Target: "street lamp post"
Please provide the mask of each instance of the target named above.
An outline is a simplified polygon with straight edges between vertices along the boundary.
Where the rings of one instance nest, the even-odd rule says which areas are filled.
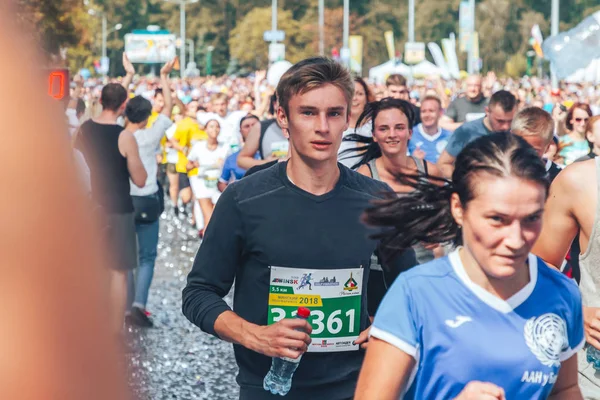
[[[117,24],[111,29],[107,31],[106,26],[107,23],[105,14],[104,16],[103,14],[103,18],[102,51],[103,56],[102,54],[103,59],[108,60],[107,51],[107,39],[109,34],[113,32],[118,31],[122,28],[122,24],[121,23]],[[108,67],[107,69],[103,71],[105,76],[108,74]]]
[[[324,0],[319,0],[319,22],[318,20],[319,28],[319,54],[323,57],[325,52],[324,49]]]
[[[559,31],[559,0],[552,0],[551,17],[551,35],[554,36],[558,35]],[[553,66],[551,64],[551,73],[552,89],[558,89],[558,79]]]
[[[214,49],[214,46],[208,46],[207,48],[206,65],[207,63],[206,70],[206,75],[208,76],[212,75],[212,53]]]
[[[179,3],[180,7],[180,36],[181,40],[180,55],[180,67],[181,77],[184,78],[186,73],[186,17],[186,12],[185,8],[187,4],[197,3],[200,0],[166,0],[164,1]]]
[[[102,17],[102,58],[106,58],[107,56],[107,21],[106,14],[103,13],[101,19]]]
[[[475,51],[474,47],[475,41],[474,42],[475,24],[475,13],[476,11],[475,0],[469,0],[470,13],[472,20],[472,31],[470,32],[469,39],[468,55],[467,68],[468,73],[471,74],[475,73],[476,69],[474,64],[476,60],[474,59]]]
[[[195,62],[195,45],[194,40],[190,39],[187,39],[187,43],[189,47],[190,58],[190,62],[193,63]]]
[[[415,40],[415,25],[414,27],[415,19],[415,1],[413,0],[409,0],[408,27],[408,41],[412,44]]]
[[[95,16],[97,15],[101,17],[102,29],[101,35],[102,37],[102,49],[101,53],[102,60],[107,60],[107,37],[109,33],[120,30],[122,27],[121,23],[116,24],[109,32],[107,29],[107,18],[105,12],[99,12],[93,9],[89,9],[88,14]],[[104,70],[102,74],[106,76],[108,71]]]
[[[277,21],[278,9],[277,0],[272,0],[272,8],[271,29],[274,33],[277,29]],[[275,34],[273,34],[272,42],[274,45],[277,41],[276,40]]]
[[[185,2],[182,0],[180,2],[180,36],[182,44],[180,50],[181,57],[180,70],[181,74],[181,78],[185,78],[186,66],[186,52],[185,48],[186,44],[186,25],[185,6]]]
[[[107,39],[109,34],[113,32],[118,31],[122,28],[122,24],[120,23],[116,24],[114,27],[107,31],[106,28],[106,18],[107,17],[103,16],[103,35],[102,33],[103,39],[102,56],[107,58]]]
[[[344,66],[349,67],[350,63],[349,36],[349,0],[344,0],[343,15],[343,46],[340,55]]]

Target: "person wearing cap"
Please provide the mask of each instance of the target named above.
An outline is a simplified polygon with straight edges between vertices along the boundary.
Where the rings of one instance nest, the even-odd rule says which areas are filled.
[[[348,127],[354,84],[349,70],[328,58],[316,57],[299,62],[287,71],[278,83],[277,94],[280,104],[277,110],[277,121],[290,137],[290,158],[229,185],[217,204],[183,291],[182,309],[185,316],[204,331],[233,344],[239,370],[240,400],[269,400],[281,398],[264,390],[263,381],[274,357],[297,358],[303,354],[286,400],[352,400],[368,338],[369,321],[366,296],[371,256],[379,243],[370,235],[377,233],[361,223],[360,216],[373,200],[381,199],[390,188],[385,184],[361,175],[338,163],[337,156],[343,133]],[[306,304],[311,310],[310,321],[293,318],[298,307]],[[223,299],[235,282],[235,295],[232,309]],[[302,277],[312,276],[312,287],[301,285]]]

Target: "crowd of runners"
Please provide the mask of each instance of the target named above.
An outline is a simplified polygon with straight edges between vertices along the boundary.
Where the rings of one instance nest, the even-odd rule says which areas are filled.
[[[159,77],[136,77],[133,65],[123,56],[126,77],[110,83],[74,78],[67,114],[77,170],[92,200],[90,206],[102,222],[102,233],[112,257],[111,304],[115,335],[121,331],[124,323],[150,328],[154,325],[147,307],[157,252],[160,218],[163,211],[188,224],[201,244],[183,294],[183,314],[203,331],[234,344],[241,399],[278,399],[262,388],[273,357],[301,358],[288,399],[538,399],[600,399],[600,352],[600,300],[600,157],[600,86],[568,84],[553,90],[547,81],[526,77],[519,80],[475,75],[451,83],[432,77],[409,81],[402,75],[390,75],[382,86],[352,75],[338,63],[325,58],[309,58],[289,68],[273,87],[262,70],[247,77],[170,78],[173,62],[163,65]],[[297,307],[306,305],[313,311],[308,321],[292,318]],[[222,300],[235,284],[233,309]]]

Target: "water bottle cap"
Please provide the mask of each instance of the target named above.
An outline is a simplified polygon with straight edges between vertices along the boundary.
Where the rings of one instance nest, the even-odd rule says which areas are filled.
[[[310,310],[307,308],[303,307],[299,307],[297,311],[297,315],[302,318],[307,319],[310,315]]]

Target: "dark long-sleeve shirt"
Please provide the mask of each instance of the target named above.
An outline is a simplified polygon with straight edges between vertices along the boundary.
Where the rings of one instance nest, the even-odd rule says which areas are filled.
[[[220,314],[230,309],[223,299],[235,281],[233,310],[243,319],[259,325],[267,325],[270,271],[270,266],[310,269],[342,269],[363,267],[363,290],[361,302],[360,332],[369,326],[366,302],[366,290],[369,274],[370,258],[378,243],[368,238],[371,231],[360,222],[360,216],[372,200],[382,197],[383,192],[390,191],[388,186],[352,171],[340,164],[341,177],[333,190],[318,197],[297,187],[290,182],[286,173],[287,162],[282,162],[229,185],[216,206],[183,293],[183,311],[189,320],[204,331],[217,336],[213,325]],[[295,374],[291,390],[286,399],[344,399],[352,397],[364,354],[361,350],[353,351],[321,353],[305,353]],[[271,365],[271,359],[238,345],[233,345],[239,369],[237,381],[241,388],[241,398],[256,399],[274,398],[262,388],[262,382]]]

